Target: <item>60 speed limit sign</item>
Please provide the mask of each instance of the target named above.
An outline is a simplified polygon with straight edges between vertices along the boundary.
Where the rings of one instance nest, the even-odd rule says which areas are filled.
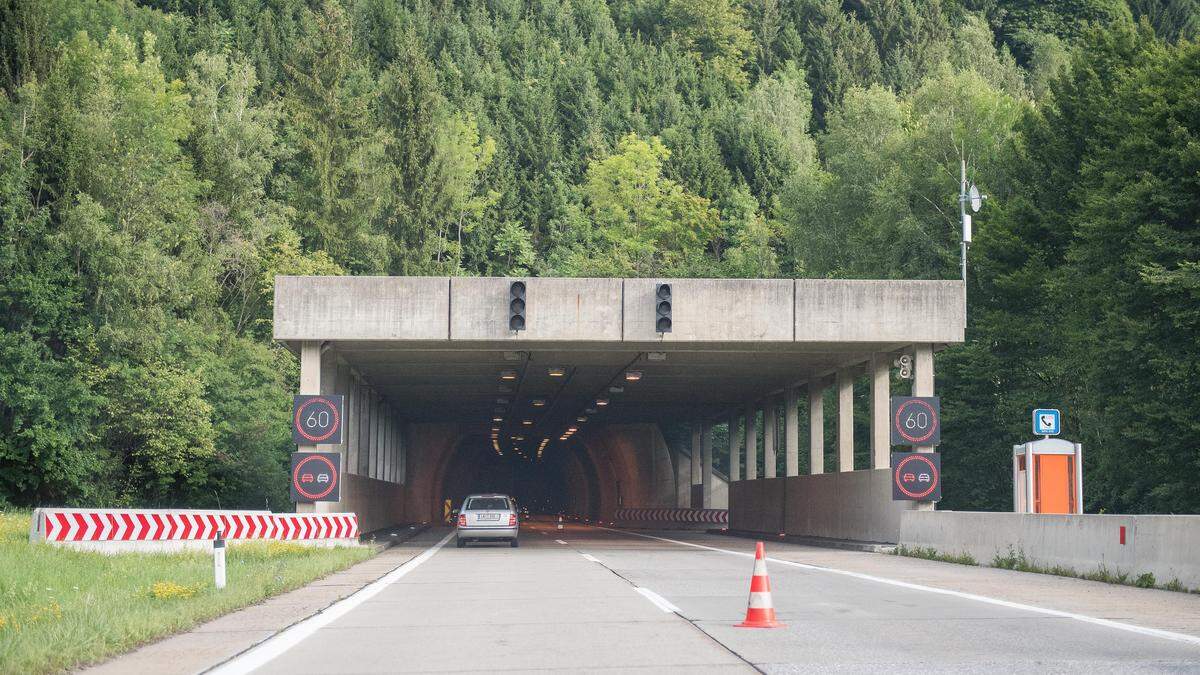
[[[891,445],[932,446],[940,443],[941,428],[940,419],[940,399],[936,397],[891,397]]]
[[[343,395],[295,395],[294,399],[292,419],[293,440],[297,445],[340,444],[342,440],[343,416]]]

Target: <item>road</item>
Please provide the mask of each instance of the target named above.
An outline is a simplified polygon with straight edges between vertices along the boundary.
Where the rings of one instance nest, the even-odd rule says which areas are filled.
[[[793,545],[767,544],[774,603],[785,629],[734,628],[744,615],[752,563],[751,541],[697,533],[638,534],[574,525],[558,532],[551,522],[526,523],[520,549],[501,544],[456,549],[446,530],[427,533],[430,550],[354,597],[226,664],[219,672],[322,673],[530,671],[847,672],[1200,672],[1200,598],[1174,593],[1110,587],[1095,583],[867,554],[850,554]],[[1047,613],[1004,598],[1014,583],[1028,585]],[[982,578],[999,592],[993,596],[954,589]],[[1178,631],[1161,634],[1138,627],[1155,624]]]

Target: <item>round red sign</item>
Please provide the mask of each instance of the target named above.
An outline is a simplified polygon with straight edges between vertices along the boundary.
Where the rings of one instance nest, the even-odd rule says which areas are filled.
[[[337,486],[338,474],[337,467],[327,458],[320,454],[312,453],[300,460],[293,469],[292,478],[293,487],[297,493],[309,500],[319,500],[330,494]]]
[[[913,454],[901,460],[896,466],[894,473],[894,482],[897,488],[909,498],[919,500],[929,496],[937,489],[940,481],[940,475],[937,467],[930,457],[919,454]]]
[[[893,423],[896,431],[905,442],[915,445],[920,445],[934,437],[940,423],[937,412],[932,405],[926,401],[918,398],[912,398],[905,401],[896,407]]]
[[[340,430],[340,419],[339,406],[329,399],[322,397],[313,397],[306,400],[296,406],[293,423],[295,432],[304,439],[312,443],[319,443],[331,438]]]

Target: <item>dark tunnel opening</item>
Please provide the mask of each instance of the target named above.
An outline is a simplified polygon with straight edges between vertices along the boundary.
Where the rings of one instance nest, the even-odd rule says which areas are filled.
[[[535,449],[510,449],[498,453],[489,439],[480,435],[471,435],[460,441],[444,470],[442,484],[442,499],[449,499],[453,508],[458,508],[467,495],[478,493],[503,493],[513,496],[519,505],[528,509],[531,514],[563,514],[598,519],[599,509],[599,487],[595,469],[587,453],[579,442],[558,446],[538,457]]]

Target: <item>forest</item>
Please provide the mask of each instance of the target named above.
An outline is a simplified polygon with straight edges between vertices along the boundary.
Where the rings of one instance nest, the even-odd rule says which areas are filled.
[[[1066,436],[1085,446],[1085,508],[1090,512],[1200,513],[1200,46],[1200,3],[1195,0],[201,0],[0,0],[0,504],[286,506],[287,421],[297,368],[294,356],[271,340],[272,281],[276,274],[507,275],[958,279],[958,160],[989,199],[976,218],[968,285],[968,340],[939,354],[937,375],[944,416],[945,509],[1009,509],[1011,445],[1029,439],[1029,410],[1047,405],[1064,409]]]

